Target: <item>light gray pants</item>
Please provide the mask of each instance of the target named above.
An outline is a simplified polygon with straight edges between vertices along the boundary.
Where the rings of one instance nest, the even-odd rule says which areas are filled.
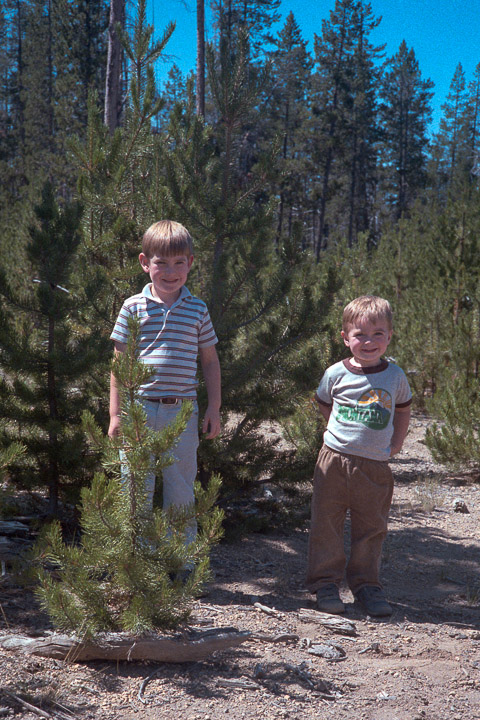
[[[165,510],[172,506],[179,507],[192,504],[195,498],[194,493],[194,483],[197,472],[197,451],[199,443],[198,430],[198,407],[197,402],[193,400],[193,411],[185,430],[180,436],[176,446],[172,449],[171,453],[175,459],[174,463],[164,468],[162,472],[163,478],[163,509]],[[147,418],[147,425],[157,431],[172,423],[180,410],[182,404],[164,404],[143,399],[141,399]],[[147,473],[145,481],[146,501],[145,508],[146,512],[151,513],[153,509],[153,500],[155,488],[155,472]],[[186,529],[186,539],[187,545],[196,539],[197,525],[194,519]]]

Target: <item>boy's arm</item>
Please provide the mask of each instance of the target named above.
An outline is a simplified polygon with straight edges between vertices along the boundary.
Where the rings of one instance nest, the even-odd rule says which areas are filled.
[[[408,430],[411,412],[411,406],[410,406],[395,409],[393,421],[393,425],[394,429],[391,444],[391,457],[396,454],[402,449],[403,443],[407,434]]]
[[[324,403],[319,399],[316,394],[314,397],[314,403],[324,418],[327,424],[332,410],[332,406]]]
[[[120,430],[120,399],[115,377],[112,371],[110,377],[110,401],[109,405],[110,421],[108,432],[108,436],[112,438],[118,435]],[[125,351],[126,347],[126,343],[122,343],[114,340],[114,350],[115,356]]]
[[[221,429],[220,420],[221,392],[221,376],[220,365],[214,344],[210,346],[199,348],[199,355],[206,386],[208,399],[208,405],[202,425],[202,430],[206,435],[206,439],[212,439],[219,435]]]

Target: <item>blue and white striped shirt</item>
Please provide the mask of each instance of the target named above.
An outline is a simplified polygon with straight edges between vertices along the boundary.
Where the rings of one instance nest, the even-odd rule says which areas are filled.
[[[128,316],[135,316],[140,319],[139,357],[142,362],[152,366],[152,375],[140,390],[140,395],[147,398],[176,397],[195,398],[198,382],[196,376],[198,348],[214,345],[218,341],[205,303],[190,293],[184,285],[178,299],[170,308],[152,296],[150,283],[141,292],[129,298],[124,302],[110,337],[115,341],[126,343],[128,339]]]

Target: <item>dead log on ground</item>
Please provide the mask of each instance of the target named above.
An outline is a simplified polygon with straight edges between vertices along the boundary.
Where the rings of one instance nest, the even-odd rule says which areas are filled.
[[[219,628],[203,632],[194,632],[187,635],[164,636],[152,635],[134,638],[118,634],[105,634],[88,641],[82,641],[66,635],[52,635],[40,638],[30,638],[23,636],[12,635],[0,637],[0,647],[19,653],[75,662],[81,662],[93,660],[122,661],[149,661],[173,663],[179,663],[204,660],[215,652],[236,647],[250,638],[250,633],[232,628]]]

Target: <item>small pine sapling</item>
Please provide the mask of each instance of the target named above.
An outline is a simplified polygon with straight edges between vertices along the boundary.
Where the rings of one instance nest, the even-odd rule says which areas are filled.
[[[83,426],[92,446],[101,453],[103,472],[96,473],[90,488],[83,488],[80,509],[81,538],[77,544],[65,544],[60,525],[56,521],[44,532],[36,548],[36,570],[40,583],[36,594],[57,628],[76,632],[80,636],[91,636],[101,631],[126,631],[137,635],[157,629],[173,628],[188,619],[192,600],[209,577],[209,550],[221,535],[222,512],[214,506],[220,486],[220,477],[214,476],[206,489],[195,483],[195,505],[152,511],[146,507],[145,477],[154,464],[156,474],[173,461],[171,452],[191,413],[191,403],[184,403],[175,422],[160,432],[147,428],[145,411],[139,401],[139,388],[151,373],[137,358],[138,321],[132,320],[129,325],[130,333],[126,351],[114,359],[113,370],[121,396],[121,436],[112,440],[105,437],[90,413],[84,413]],[[186,529],[193,522],[197,522],[198,532],[194,541],[186,545]]]

